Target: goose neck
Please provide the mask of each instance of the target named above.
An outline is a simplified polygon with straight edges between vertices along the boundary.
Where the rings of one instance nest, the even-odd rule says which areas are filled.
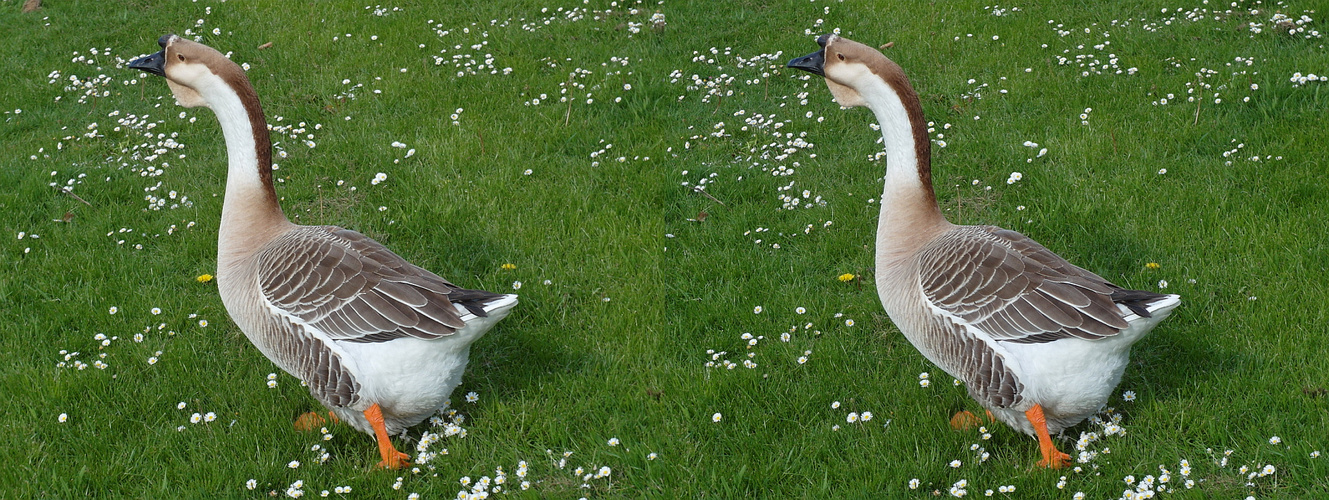
[[[223,263],[245,255],[245,250],[256,248],[291,225],[284,215],[278,203],[272,180],[271,145],[265,118],[255,92],[246,80],[234,78],[216,88],[208,102],[218,118],[225,140],[228,159],[228,170],[219,235],[219,258]]]
[[[880,125],[887,162],[883,184],[878,232],[878,259],[908,254],[949,226],[938,207],[931,180],[930,155],[930,142],[925,119],[917,95],[902,74],[895,78],[877,79],[872,87],[860,90],[868,108],[872,110]]]

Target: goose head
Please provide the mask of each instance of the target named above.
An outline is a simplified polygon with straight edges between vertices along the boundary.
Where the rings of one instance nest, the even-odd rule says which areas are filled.
[[[788,67],[803,70],[824,77],[827,84],[837,103],[846,108],[867,106],[868,102],[863,95],[884,83],[904,76],[899,66],[875,49],[864,44],[832,34],[825,34],[816,40],[823,50],[789,61]]]
[[[227,147],[228,177],[221,230],[221,241],[241,242],[245,236],[227,236],[233,228],[253,228],[259,219],[279,230],[290,224],[281,212],[272,182],[271,141],[265,118],[255,90],[241,67],[213,48],[169,33],[158,40],[162,51],[130,61],[127,67],[164,77],[179,105],[186,107],[208,107],[218,119]],[[239,248],[248,248],[239,243],[234,243]]]
[[[887,162],[882,199],[879,234],[888,234],[887,226],[906,233],[921,227],[944,229],[948,225],[937,206],[931,178],[931,144],[921,104],[902,68],[875,48],[832,34],[826,34],[816,40],[823,49],[788,62],[788,67],[803,70],[823,77],[836,102],[845,108],[866,107],[873,112],[881,128]],[[905,238],[889,241],[884,244],[899,244],[900,248],[887,248],[879,238],[879,263],[887,252],[906,256],[914,243],[926,240]]]
[[[163,49],[156,53],[131,61],[127,67],[164,77],[178,103],[185,107],[211,107],[205,96],[225,87],[235,88],[236,79],[243,79],[247,86],[247,80],[242,69],[218,51],[205,45],[172,34],[161,36],[158,43]]]

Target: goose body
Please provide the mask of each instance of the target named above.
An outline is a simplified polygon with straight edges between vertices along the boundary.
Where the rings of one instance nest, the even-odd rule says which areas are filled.
[[[401,467],[407,457],[393,448],[388,437],[424,420],[443,406],[459,383],[468,360],[470,345],[506,315],[517,302],[517,296],[461,288],[434,274],[414,265],[358,232],[333,226],[302,226],[291,223],[280,210],[271,177],[271,148],[266,122],[255,92],[241,68],[210,47],[171,35],[160,38],[161,52],[130,62],[128,66],[165,77],[177,100],[186,107],[206,106],[216,113],[227,144],[228,174],[219,233],[217,283],[226,311],[257,349],[283,370],[305,382],[312,395],[344,422],[377,438],[384,467]]]
[[[1040,465],[1062,467],[1070,457],[1056,450],[1049,436],[1078,423],[1100,410],[1120,380],[1129,359],[1130,347],[1180,304],[1179,296],[1120,288],[1095,274],[1074,265],[1021,233],[992,226],[962,226],[951,224],[942,215],[931,186],[930,143],[919,100],[900,67],[873,48],[835,35],[818,38],[822,50],[790,62],[789,66],[823,76],[837,102],[845,107],[865,106],[872,110],[881,126],[887,159],[876,244],[876,285],[883,307],[902,333],[930,361],[965,384],[970,395],[999,420],[1038,439],[1043,457]]]

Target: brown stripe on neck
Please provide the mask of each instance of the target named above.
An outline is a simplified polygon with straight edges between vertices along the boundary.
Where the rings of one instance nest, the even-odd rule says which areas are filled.
[[[265,117],[256,92],[244,73],[237,66],[236,71],[226,71],[219,75],[231,88],[235,90],[247,113],[252,130],[255,146],[255,153],[259,178],[264,188],[264,193],[268,203],[280,211],[278,200],[275,191],[272,175],[272,147]]]
[[[902,69],[894,62],[887,59],[887,66],[870,68],[897,93],[906,111],[910,124],[914,140],[918,174],[928,200],[935,207],[937,202],[932,182],[930,161],[931,157],[930,146],[930,139],[920,101],[917,94],[910,84]]]

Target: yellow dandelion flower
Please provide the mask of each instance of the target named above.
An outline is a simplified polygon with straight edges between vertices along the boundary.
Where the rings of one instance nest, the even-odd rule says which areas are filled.
[[[514,264],[510,263],[505,263],[501,265],[501,269],[504,270],[514,270],[518,267]]]
[[[848,282],[853,280],[857,277],[853,274],[849,273],[841,274],[837,279],[842,282]]]
[[[207,283],[211,282],[214,278],[214,276],[210,274],[205,273],[205,274],[200,275],[195,279],[200,283]]]
[[[1154,262],[1150,262],[1146,264],[1145,265],[1146,269],[1155,270],[1160,268],[1161,267],[1158,263]]]

